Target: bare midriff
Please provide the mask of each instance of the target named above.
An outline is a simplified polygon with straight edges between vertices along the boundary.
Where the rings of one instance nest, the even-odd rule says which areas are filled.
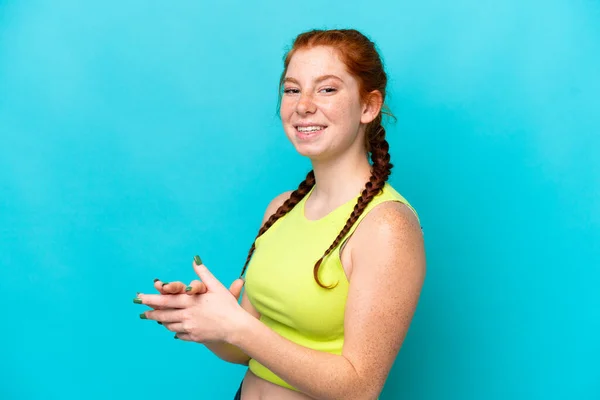
[[[242,400],[314,400],[314,398],[300,392],[295,391],[282,386],[277,385],[273,383],[258,377],[248,369],[244,378],[242,390]]]

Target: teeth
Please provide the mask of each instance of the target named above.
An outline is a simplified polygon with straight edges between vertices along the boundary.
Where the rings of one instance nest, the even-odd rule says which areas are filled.
[[[321,130],[325,128],[322,126],[318,126],[300,127],[301,126],[297,127],[298,131],[303,132],[311,132]]]

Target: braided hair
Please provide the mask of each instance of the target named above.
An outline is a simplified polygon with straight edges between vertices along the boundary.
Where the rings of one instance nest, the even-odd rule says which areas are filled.
[[[342,60],[350,72],[358,79],[360,96],[365,99],[367,94],[374,90],[379,90],[385,100],[385,91],[387,83],[387,77],[383,68],[383,64],[373,42],[356,30],[350,29],[343,30],[313,30],[300,34],[295,40],[290,51],[286,55],[284,59],[284,70],[279,81],[280,93],[288,66],[294,52],[300,49],[321,45],[330,46],[337,49]],[[393,116],[384,104],[380,114],[366,126],[366,150],[372,162],[371,175],[344,226],[320,259],[316,261],[313,271],[314,278],[318,285],[327,289],[334,288],[337,284],[326,286],[319,280],[318,271],[322,262],[341,242],[365,210],[374,197],[381,193],[394,165],[390,163],[389,145],[385,137],[385,130],[382,124],[382,114]],[[311,170],[291,195],[263,225],[260,229],[250,249],[240,276],[243,276],[255,249],[256,239],[266,232],[278,219],[285,215],[308,194],[315,184],[314,171]]]

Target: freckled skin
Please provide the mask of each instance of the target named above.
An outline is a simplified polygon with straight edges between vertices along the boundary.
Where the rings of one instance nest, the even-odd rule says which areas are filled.
[[[357,137],[364,134],[359,128],[361,120],[355,116],[360,116],[362,108],[359,100],[358,91],[358,82],[346,70],[344,65],[333,50],[327,47],[319,46],[309,50],[299,50],[293,56],[288,67],[286,77],[293,77],[298,83],[288,83],[284,84],[284,90],[294,90],[294,92],[283,92],[281,104],[280,115],[286,135],[300,154],[310,158],[314,161],[320,161],[329,160],[340,156],[350,148],[354,151],[364,148],[364,137],[357,141]],[[297,138],[295,124],[303,121],[317,122],[328,127],[324,134],[315,141],[303,142]],[[343,82],[333,79],[329,79],[315,84],[314,79],[327,74],[337,75]]]
[[[240,329],[240,335],[231,342],[302,392],[296,392],[261,379],[248,370],[244,378],[243,399],[248,400],[376,399],[381,390],[405,336],[417,304],[425,273],[425,260],[422,236],[418,221],[407,206],[394,202],[387,202],[377,206],[366,216],[348,241],[341,255],[342,263],[350,282],[345,314],[345,340],[341,356],[315,351],[293,343],[281,337],[262,324],[250,322]],[[284,83],[280,114],[285,134],[300,154],[310,158],[314,166],[321,165],[332,166],[353,164],[347,161],[364,159],[364,125],[374,118],[370,110],[360,103],[357,80],[350,76],[332,48],[316,47],[311,49],[297,51],[291,59],[286,75],[296,81]],[[329,127],[314,140],[303,141],[297,137],[295,125],[305,120]],[[289,196],[289,191],[274,199],[266,210],[265,221]],[[248,312],[258,318],[259,314],[252,306],[244,293],[242,304]],[[343,82],[331,78],[315,84],[315,78],[332,73],[341,78]],[[325,214],[331,210],[323,210],[315,205],[314,212]],[[307,213],[311,212],[307,202]]]
[[[291,400],[334,399],[355,400],[377,399],[406,334],[416,307],[425,275],[425,255],[422,234],[416,217],[408,207],[396,202],[385,202],[373,208],[358,226],[341,253],[342,264],[350,283],[344,318],[345,339],[341,355],[319,352],[294,343],[280,336],[259,321],[260,315],[243,292],[241,303],[243,311],[225,342],[205,344],[223,359],[234,363],[247,364],[249,358],[254,358],[301,392],[296,392],[261,379],[248,370],[243,383],[243,400]],[[309,158],[324,180],[342,181],[346,187],[350,178],[363,183],[362,175],[368,162],[364,148],[364,126],[375,118],[379,111],[361,103],[357,83],[331,48],[317,47],[297,51],[290,62],[286,76],[294,78],[296,83],[285,82],[284,88],[292,91],[283,95],[280,113],[285,134],[300,154]],[[294,125],[306,121],[329,126],[318,138],[304,141],[297,137]],[[319,204],[316,195],[312,205],[306,202],[306,212],[314,216],[325,215],[344,199],[341,194],[339,199],[325,199]],[[263,218],[263,224],[292,193],[286,191],[271,201]],[[157,290],[181,294],[186,285],[173,282],[163,288],[159,281]],[[315,78],[328,74],[339,76],[343,82],[331,78],[316,84]],[[193,287],[199,294],[207,290],[198,281]]]

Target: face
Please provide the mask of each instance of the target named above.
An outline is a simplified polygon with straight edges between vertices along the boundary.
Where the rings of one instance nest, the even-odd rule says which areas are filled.
[[[363,106],[360,101],[358,81],[346,71],[345,66],[332,47],[320,46],[295,52],[288,66],[284,82],[280,113],[283,127],[288,138],[299,153],[314,160],[323,160],[333,158],[351,149],[359,151],[364,148],[364,126],[374,118],[372,107]]]

